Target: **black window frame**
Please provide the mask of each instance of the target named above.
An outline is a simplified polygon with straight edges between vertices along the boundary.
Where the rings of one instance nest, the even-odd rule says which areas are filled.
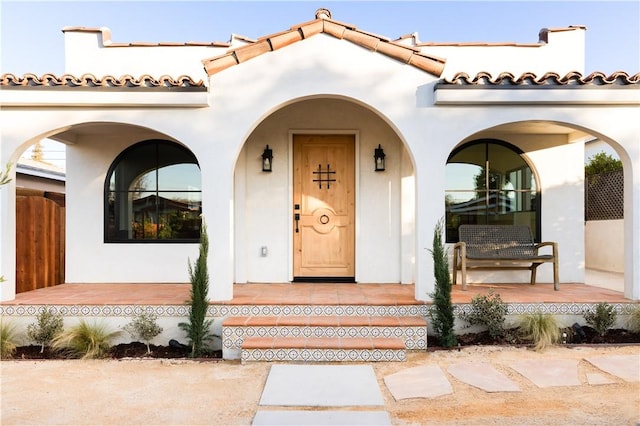
[[[121,152],[110,165],[105,178],[103,194],[104,206],[103,220],[104,228],[104,242],[111,244],[177,244],[192,243],[196,244],[200,242],[200,230],[202,226],[202,186],[201,182],[198,190],[169,190],[159,188],[157,183],[158,179],[158,170],[160,166],[159,160],[161,147],[165,146],[169,147],[173,150],[178,149],[192,162],[178,162],[173,164],[195,164],[200,171],[200,166],[194,154],[186,147],[178,143],[172,141],[161,139],[149,139],[132,144]],[[158,238],[158,233],[155,238],[140,239],[126,238],[120,238],[116,236],[111,236],[109,231],[110,225],[110,195],[117,192],[130,193],[137,192],[132,190],[122,191],[112,190],[110,186],[112,176],[116,168],[121,163],[133,152],[147,146],[155,146],[155,166],[148,170],[155,170],[156,180],[155,189],[144,192],[155,193],[156,205],[155,203],[156,214],[159,214],[160,204],[158,201],[160,197],[159,193],[198,193],[200,202],[198,225],[197,237],[189,238]]]
[[[479,139],[468,142],[456,148],[450,153],[445,166],[459,153],[464,150],[479,145],[485,145],[484,154],[484,162],[490,164],[489,153],[489,145],[496,145],[509,149],[520,157],[525,165],[529,168],[532,178],[535,183],[535,189],[534,206],[533,211],[535,215],[535,229],[532,229],[533,237],[535,242],[541,242],[541,220],[542,202],[541,191],[537,172],[524,155],[524,151],[512,144],[502,140],[488,138],[490,139]],[[445,241],[448,243],[455,243],[459,240],[452,235],[451,236],[449,230],[449,213],[446,206],[446,197],[451,191],[448,187],[448,182],[445,181]],[[492,189],[488,187],[483,189],[487,193],[495,192],[498,193],[505,190],[499,189]],[[491,211],[487,208],[484,215],[486,219],[490,216]],[[521,167],[509,170],[509,172],[523,169]],[[515,192],[523,193],[527,190],[517,190]],[[471,189],[467,190],[458,190],[464,192],[468,192],[472,191]],[[488,200],[491,197],[484,197]],[[487,219],[486,223],[491,223]],[[477,191],[477,188],[472,190]]]

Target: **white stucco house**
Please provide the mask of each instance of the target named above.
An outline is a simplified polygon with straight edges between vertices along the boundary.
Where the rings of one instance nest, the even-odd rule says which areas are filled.
[[[640,74],[584,75],[584,26],[543,29],[534,43],[421,43],[417,33],[391,40],[332,18],[329,10],[319,9],[312,20],[255,40],[235,35],[228,43],[112,43],[108,28],[64,27],[66,75],[3,75],[0,84],[1,164],[12,162],[39,139],[50,138],[67,144],[66,201],[66,283],[142,283],[187,282],[187,258],[196,259],[201,218],[205,219],[209,236],[210,299],[231,300],[235,283],[279,283],[320,280],[369,283],[415,283],[416,300],[428,300],[434,287],[431,247],[435,224],[446,218],[448,242],[453,243],[460,223],[522,223],[530,225],[537,239],[559,242],[561,282],[584,282],[584,141],[595,137],[611,146],[623,162],[625,183],[624,258],[625,297],[640,300]],[[15,299],[15,185],[14,181],[0,190],[0,275],[5,276],[0,301]],[[527,281],[526,274],[502,272],[481,279]],[[552,282],[552,267],[541,266],[537,280]]]

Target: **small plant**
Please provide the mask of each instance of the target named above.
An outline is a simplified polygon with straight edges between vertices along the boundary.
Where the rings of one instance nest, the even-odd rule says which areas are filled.
[[[603,337],[606,333],[615,323],[617,315],[613,306],[605,302],[599,302],[594,311],[588,310],[584,311],[583,315],[588,325],[592,327],[597,332],[600,337]]]
[[[9,177],[10,175],[12,165],[11,163],[7,163],[4,172],[0,172],[0,186],[7,184],[13,180]]]
[[[434,262],[435,290],[431,295],[433,299],[433,305],[429,311],[429,315],[431,319],[435,333],[440,337],[441,345],[447,348],[452,347],[458,342],[454,333],[454,324],[455,320],[451,298],[451,281],[449,273],[448,258],[442,239],[443,229],[443,222],[441,219],[434,230],[432,255]]]
[[[497,339],[503,337],[505,333],[504,325],[508,308],[506,304],[501,300],[500,295],[490,290],[487,295],[480,295],[472,297],[471,306],[471,311],[468,313],[463,313],[459,315],[460,319],[472,325],[478,325],[486,327],[489,334],[492,338]]]
[[[640,306],[637,306],[632,310],[628,320],[628,327],[629,331],[636,333],[640,333]]]
[[[208,243],[208,238],[204,221],[203,221],[200,238],[199,256],[197,260],[193,265],[189,262],[188,266],[191,284],[190,300],[186,301],[190,305],[189,319],[188,323],[179,323],[179,327],[186,332],[189,339],[192,350],[191,357],[198,357],[204,354],[205,350],[205,342],[212,339],[209,330],[213,321],[211,319],[207,320],[206,315],[209,304],[207,296],[209,285],[209,277],[207,267]]]
[[[97,323],[89,324],[85,320],[81,320],[78,324],[70,329],[63,332],[56,336],[53,340],[51,346],[54,350],[67,351],[70,355],[78,357],[82,359],[92,359],[105,357],[108,353],[111,347],[111,341],[121,333],[120,331],[110,331],[106,325]]]
[[[16,348],[16,342],[15,342],[17,335],[15,326],[9,322],[0,320],[0,358],[4,359],[8,359],[12,358],[15,352]]]
[[[130,336],[136,340],[141,340],[146,344],[147,350],[147,354],[151,354],[150,345],[150,341],[157,336],[164,330],[156,322],[158,317],[154,314],[142,313],[137,316],[123,328],[130,334]]]
[[[28,325],[27,330],[27,335],[29,339],[41,345],[41,349],[40,353],[44,353],[44,347],[50,345],[52,340],[63,331],[63,318],[61,314],[55,312],[51,309],[47,309],[45,306],[36,316],[36,322]]]
[[[558,342],[561,336],[561,332],[557,320],[553,315],[537,312],[532,314],[526,314],[519,317],[518,324],[518,328],[525,339],[534,341],[534,351],[542,350]]]

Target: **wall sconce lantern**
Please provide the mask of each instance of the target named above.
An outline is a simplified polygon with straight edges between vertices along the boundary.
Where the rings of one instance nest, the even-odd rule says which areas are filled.
[[[381,171],[385,171],[385,156],[386,156],[380,144],[377,146],[379,147],[374,150],[375,170],[376,172]]]
[[[272,149],[269,148],[269,144],[268,146],[267,144],[262,155],[262,171],[265,172],[271,172],[272,170],[272,164],[273,158]]]

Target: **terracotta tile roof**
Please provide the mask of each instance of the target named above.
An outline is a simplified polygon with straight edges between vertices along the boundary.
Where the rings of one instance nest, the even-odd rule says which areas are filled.
[[[232,45],[227,42],[198,42],[194,41],[186,42],[143,42],[115,43],[111,41],[111,32],[109,28],[104,27],[100,28],[84,27],[77,27],[67,26],[62,29],[62,32],[78,32],[101,33],[102,43],[104,47],[172,47],[193,46],[216,47],[229,47]]]
[[[439,86],[537,86],[611,86],[615,85],[620,86],[640,85],[640,72],[634,75],[630,75],[625,72],[617,71],[608,76],[601,72],[594,72],[585,76],[577,72],[572,72],[562,76],[556,73],[547,73],[539,77],[532,73],[525,73],[517,77],[510,73],[502,73],[494,78],[490,73],[484,72],[478,73],[474,78],[465,73],[459,73],[455,75],[450,79],[443,79]]]
[[[130,89],[146,88],[149,89],[170,89],[199,90],[206,91],[207,89],[202,80],[196,81],[192,80],[191,77],[183,75],[175,79],[166,75],[156,78],[146,75],[136,78],[130,75],[125,75],[118,78],[111,76],[106,76],[98,78],[91,74],[85,74],[80,77],[67,74],[58,77],[52,74],[46,74],[39,76],[32,74],[25,74],[21,77],[7,73],[0,76],[0,87],[7,88],[17,87],[26,88],[51,88],[55,87],[78,88],[107,88]]]
[[[321,33],[330,35],[341,40],[346,40],[372,51],[377,52],[437,76],[441,75],[444,68],[445,60],[437,57],[424,54],[417,48],[392,41],[390,39],[360,30],[352,25],[339,22],[331,19],[331,13],[326,9],[318,9],[315,20],[300,24],[292,27],[288,30],[270,35],[259,39],[255,42],[229,51],[223,55],[203,60],[207,72],[210,76],[230,67],[243,63],[253,58],[289,45]]]

